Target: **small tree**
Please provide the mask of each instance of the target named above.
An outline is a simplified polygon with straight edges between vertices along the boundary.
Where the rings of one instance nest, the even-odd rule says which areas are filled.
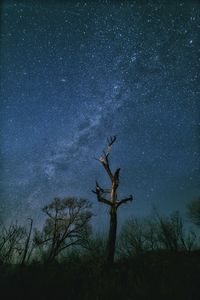
[[[191,221],[194,224],[198,226],[200,226],[200,197],[196,200],[195,200],[188,204],[187,209],[187,213],[188,217]]]
[[[109,160],[109,155],[111,150],[111,146],[113,145],[116,140],[116,136],[112,136],[106,141],[108,142],[108,146],[106,151],[103,151],[103,153],[98,160],[99,160],[109,177],[111,181],[111,188],[109,189],[103,189],[96,181],[96,187],[95,191],[93,191],[96,195],[98,201],[103,203],[109,206],[110,208],[110,220],[109,233],[107,245],[107,257],[108,263],[113,263],[114,261],[115,249],[116,240],[117,224],[117,210],[121,205],[133,200],[132,194],[128,197],[121,200],[118,200],[117,191],[119,184],[119,178],[120,168],[116,169],[115,173],[111,171]],[[109,195],[109,199],[105,198],[107,193]]]
[[[9,227],[5,227],[1,228],[0,243],[0,261],[3,263],[17,263],[20,258],[22,254],[23,250],[24,243],[24,239],[26,235],[26,231],[24,227],[20,226],[16,223],[15,224],[11,224]]]
[[[162,217],[157,214],[155,219],[153,220],[149,218],[140,219],[136,218],[129,218],[124,224],[121,231],[119,245],[119,254],[127,256],[132,256],[140,254],[147,251],[156,251],[161,249],[175,252],[180,251],[189,251],[193,250],[196,246],[197,238],[195,232],[184,227],[184,224],[180,215],[176,210],[174,213],[167,217],[167,216]]]
[[[181,250],[189,251],[195,246],[196,238],[196,236],[194,232],[190,230],[186,232],[182,219],[178,211],[174,211],[169,217],[162,217],[158,216],[157,230],[157,234],[158,242],[162,248],[173,251],[183,251]]]
[[[47,215],[47,218],[42,232],[37,232],[35,236],[35,243],[38,245],[42,245],[46,247],[47,253],[47,262],[52,262],[62,251],[71,246],[76,245],[82,245],[86,241],[89,234],[90,230],[89,222],[92,216],[90,209],[91,205],[87,200],[69,197],[62,199],[56,198],[48,205],[43,208],[43,212]]]
[[[147,245],[145,234],[147,230],[144,220],[132,217],[125,221],[125,222],[123,226],[122,227],[121,232],[119,238],[120,238],[119,243],[119,253],[123,256],[130,256],[137,255],[142,253],[146,250],[148,250]]]

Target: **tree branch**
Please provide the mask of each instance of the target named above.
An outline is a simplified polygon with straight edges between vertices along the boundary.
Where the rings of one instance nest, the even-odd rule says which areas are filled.
[[[110,167],[108,159],[108,155],[104,156],[101,155],[99,160],[103,166],[109,176],[111,180],[112,182],[113,180],[113,175],[111,170]]]
[[[114,177],[114,176],[110,168],[109,162],[108,158],[111,150],[111,146],[113,145],[116,140],[116,136],[109,136],[111,137],[107,139],[108,145],[107,150],[102,152],[104,153],[101,155],[99,160],[102,164],[109,176],[112,182]]]
[[[123,199],[117,203],[117,207],[116,205],[117,208],[121,205],[128,202],[129,201],[133,201],[133,197],[131,194],[130,196],[124,199]]]
[[[95,192],[94,190],[91,191],[97,195],[97,199],[98,201],[106,204],[111,206],[112,204],[109,200],[105,199],[102,195],[103,195],[104,191],[99,185],[97,181],[96,182],[96,188]]]
[[[97,195],[97,199],[98,201],[106,204],[111,206],[113,204],[111,202],[103,197],[97,192],[93,190],[91,191]]]

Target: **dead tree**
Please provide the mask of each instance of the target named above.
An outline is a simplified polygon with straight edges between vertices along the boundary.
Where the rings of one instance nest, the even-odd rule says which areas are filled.
[[[121,200],[118,200],[117,194],[117,190],[119,185],[119,178],[120,168],[117,168],[115,172],[112,172],[109,161],[109,156],[111,149],[112,146],[116,140],[116,136],[111,136],[111,137],[107,139],[108,145],[107,150],[103,152],[99,159],[98,159],[104,168],[109,177],[111,181],[111,188],[109,189],[103,189],[96,181],[96,187],[95,192],[93,189],[93,193],[95,193],[98,201],[103,203],[109,206],[110,220],[109,232],[107,244],[107,260],[110,265],[114,262],[115,248],[116,241],[117,225],[117,210],[121,205],[133,200],[133,196],[131,195]],[[106,195],[109,195],[109,199],[107,199]]]

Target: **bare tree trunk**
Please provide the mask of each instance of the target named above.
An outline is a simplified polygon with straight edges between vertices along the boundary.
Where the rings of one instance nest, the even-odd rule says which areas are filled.
[[[107,260],[109,264],[113,264],[114,260],[115,250],[116,239],[117,227],[117,212],[115,208],[116,207],[111,207],[110,214],[110,223],[109,232],[107,248],[107,256],[108,254]]]

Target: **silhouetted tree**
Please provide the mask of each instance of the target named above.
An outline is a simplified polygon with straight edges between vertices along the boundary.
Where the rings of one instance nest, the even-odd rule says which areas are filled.
[[[17,224],[12,224],[8,227],[4,226],[1,230],[0,241],[0,258],[1,262],[6,263],[10,263],[17,262],[19,258],[20,258],[23,251],[24,241],[24,239],[26,235],[26,231],[24,227],[20,226],[16,223]]]
[[[90,210],[91,206],[88,200],[69,197],[62,199],[56,198],[48,205],[43,208],[43,212],[47,215],[47,219],[42,232],[37,232],[34,239],[36,244],[45,246],[47,251],[47,261],[50,262],[54,260],[63,250],[73,245],[82,245],[87,240],[90,230],[89,222],[92,216],[92,214]]]
[[[187,209],[187,213],[188,217],[191,221],[194,224],[198,226],[200,226],[200,197],[196,200],[195,200],[188,204]]]
[[[169,217],[164,217],[158,216],[158,222],[157,231],[158,241],[161,246],[161,248],[167,249],[173,251],[187,250],[191,250],[194,245],[196,241],[196,236],[194,232],[190,231],[186,233],[180,213],[178,211],[174,211]]]
[[[130,218],[126,221],[122,227],[121,232],[119,238],[119,253],[121,257],[126,256],[132,256],[137,255],[143,253],[147,251],[153,251],[157,250],[164,249],[171,251],[189,251],[193,250],[196,246],[197,238],[196,234],[191,230],[185,230],[183,222],[181,217],[178,212],[174,212],[169,216],[162,217],[158,215],[153,219],[146,219]]]
[[[112,172],[110,166],[109,159],[109,155],[111,150],[111,146],[113,145],[116,140],[116,136],[112,136],[106,141],[108,142],[108,146],[106,151],[103,151],[103,153],[98,160],[99,160],[109,177],[111,181],[111,188],[109,189],[103,189],[96,181],[96,187],[95,191],[93,191],[96,195],[98,201],[103,203],[109,206],[110,208],[110,220],[109,233],[107,245],[107,257],[108,263],[112,264],[114,260],[115,250],[116,239],[117,225],[117,210],[121,205],[133,200],[132,194],[128,197],[121,200],[118,200],[117,191],[119,184],[119,178],[120,168],[117,168],[115,172]],[[109,195],[109,199],[106,198],[105,194]]]
[[[119,253],[123,256],[131,256],[135,255],[140,254],[146,250],[147,248],[147,240],[145,234],[147,230],[145,225],[146,225],[144,220],[132,217],[125,221],[125,222],[123,226],[122,227],[119,238]]]

